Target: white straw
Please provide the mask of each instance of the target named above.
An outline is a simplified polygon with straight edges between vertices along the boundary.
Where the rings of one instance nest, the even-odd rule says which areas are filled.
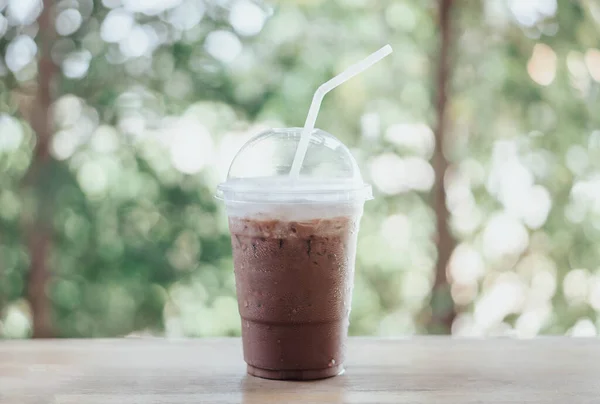
[[[302,166],[309,143],[310,135],[314,129],[318,113],[324,96],[331,90],[355,76],[367,69],[391,53],[393,48],[388,44],[370,55],[363,60],[349,67],[343,72],[321,85],[316,91],[313,97],[301,136],[290,171],[290,175],[294,177],[298,177]]]

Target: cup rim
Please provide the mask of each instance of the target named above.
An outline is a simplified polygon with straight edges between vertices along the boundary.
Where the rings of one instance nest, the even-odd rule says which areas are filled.
[[[226,203],[232,202],[237,203],[280,203],[301,204],[364,202],[373,198],[371,185],[363,182],[359,183],[340,180],[317,181],[307,182],[298,187],[286,186],[276,189],[268,189],[261,186],[259,179],[251,185],[253,179],[245,178],[240,180],[247,186],[240,186],[232,179],[218,185],[215,198]],[[330,189],[322,188],[323,184],[329,185]],[[313,186],[320,183],[321,187]]]

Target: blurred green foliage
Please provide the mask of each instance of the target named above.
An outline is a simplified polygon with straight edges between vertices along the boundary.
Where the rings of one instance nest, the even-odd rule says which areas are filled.
[[[360,234],[350,333],[364,335],[399,335],[423,332],[435,261],[435,215],[428,202],[434,175],[429,162],[433,148],[435,65],[438,42],[436,2],[399,0],[287,1],[269,5],[248,0],[192,0],[172,1],[100,0],[56,1],[52,8],[58,34],[51,47],[52,60],[60,67],[52,85],[57,97],[51,112],[56,127],[51,147],[54,162],[37,194],[23,194],[20,185],[31,161],[35,137],[21,109],[30,102],[37,78],[37,1],[0,1],[0,75],[0,336],[28,337],[32,314],[26,300],[29,258],[21,221],[39,206],[52,208],[54,247],[50,260],[52,275],[47,286],[56,334],[65,337],[123,336],[134,332],[173,336],[240,335],[227,223],[223,209],[212,199],[215,186],[225,175],[229,161],[245,140],[269,126],[301,126],[317,85],[387,42],[395,49],[390,58],[331,93],[324,101],[317,125],[349,145],[378,196],[367,204]],[[457,335],[535,335],[539,333],[595,335],[600,324],[600,250],[595,242],[600,236],[600,136],[599,123],[600,53],[597,48],[600,7],[594,1],[528,0],[486,0],[478,2],[455,2],[452,82],[446,153],[452,164],[446,183],[452,228],[459,242],[449,267],[453,299],[460,312],[452,331]]]

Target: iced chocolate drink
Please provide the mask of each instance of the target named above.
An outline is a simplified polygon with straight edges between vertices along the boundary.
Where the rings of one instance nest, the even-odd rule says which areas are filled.
[[[371,185],[364,183],[356,161],[347,147],[332,135],[314,127],[323,97],[331,90],[365,70],[392,52],[390,45],[386,45],[321,85],[315,93],[303,128],[288,128],[267,130],[248,141],[233,158],[225,183],[218,184],[216,197],[224,201],[227,209],[232,241],[238,302],[242,321],[244,355],[250,375],[277,379],[314,379],[332,376],[343,370],[344,346],[348,324],[354,268],[356,236],[364,202],[372,198]]]
[[[343,370],[345,341],[347,333],[353,282],[357,223],[355,217],[338,217],[300,221],[262,220],[234,217],[230,217],[229,222],[231,234],[238,302],[242,323],[244,357],[250,374],[266,378],[307,380],[334,376]]]
[[[344,369],[346,336],[348,330],[352,293],[358,228],[365,201],[372,198],[371,187],[363,182],[357,165],[349,150],[336,138],[318,129],[311,134],[306,156],[298,176],[289,175],[294,153],[298,146],[301,128],[268,130],[245,144],[231,164],[227,181],[219,185],[217,197],[224,201],[229,219],[238,304],[241,317],[243,347],[248,373],[264,378],[306,380],[335,376]]]

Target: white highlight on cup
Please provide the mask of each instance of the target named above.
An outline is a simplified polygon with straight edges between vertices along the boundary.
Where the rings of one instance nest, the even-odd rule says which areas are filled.
[[[392,53],[392,47],[388,44],[359,62],[351,66],[341,73],[323,84],[318,88],[314,94],[305,123],[292,165],[289,176],[298,177],[304,160],[309,143],[310,138],[310,134],[314,129],[318,113],[323,99],[325,95],[336,87],[362,72]]]

